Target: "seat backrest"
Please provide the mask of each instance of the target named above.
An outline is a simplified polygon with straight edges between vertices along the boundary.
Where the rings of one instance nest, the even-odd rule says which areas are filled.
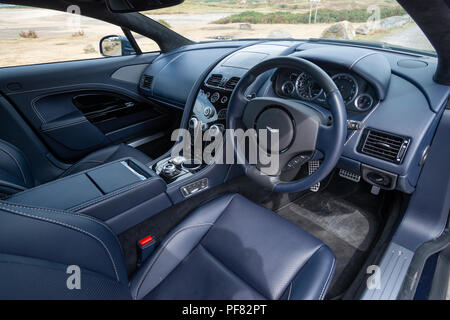
[[[100,221],[88,216],[57,210],[31,207],[0,201],[0,299],[97,299],[130,298],[128,286],[128,279],[122,249],[117,238],[108,227]]]
[[[13,145],[0,139],[0,193],[6,194],[10,194],[33,187],[35,183],[28,160],[22,151]]]

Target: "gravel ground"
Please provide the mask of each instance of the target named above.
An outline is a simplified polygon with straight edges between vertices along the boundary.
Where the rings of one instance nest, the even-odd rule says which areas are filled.
[[[379,39],[379,41],[389,43],[387,44],[397,45],[405,47],[409,47],[418,49],[423,50],[434,50],[428,40],[420,29],[415,23],[407,27],[399,29],[394,31],[390,34],[386,36]]]

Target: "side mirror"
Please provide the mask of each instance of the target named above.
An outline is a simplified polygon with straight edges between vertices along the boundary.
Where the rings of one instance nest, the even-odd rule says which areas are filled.
[[[131,55],[135,54],[135,51],[126,37],[121,35],[108,35],[110,36],[103,37],[100,41],[100,53],[104,56],[108,57],[117,56],[122,56]]]

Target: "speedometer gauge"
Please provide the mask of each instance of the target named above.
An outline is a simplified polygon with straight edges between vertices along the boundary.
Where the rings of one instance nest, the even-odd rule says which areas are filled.
[[[341,73],[333,76],[332,78],[340,92],[345,103],[346,104],[350,103],[357,96],[358,92],[358,84],[355,78],[349,74],[345,73]]]
[[[300,98],[307,100],[313,100],[317,98],[322,92],[323,91],[321,87],[317,84],[310,74],[306,73],[307,72],[304,72],[300,73],[296,80],[295,87],[297,93]]]

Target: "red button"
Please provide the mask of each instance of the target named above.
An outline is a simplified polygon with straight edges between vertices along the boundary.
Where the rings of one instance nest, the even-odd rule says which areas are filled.
[[[140,246],[141,245],[144,245],[152,241],[153,239],[153,237],[152,236],[148,236],[144,238],[139,241]]]

